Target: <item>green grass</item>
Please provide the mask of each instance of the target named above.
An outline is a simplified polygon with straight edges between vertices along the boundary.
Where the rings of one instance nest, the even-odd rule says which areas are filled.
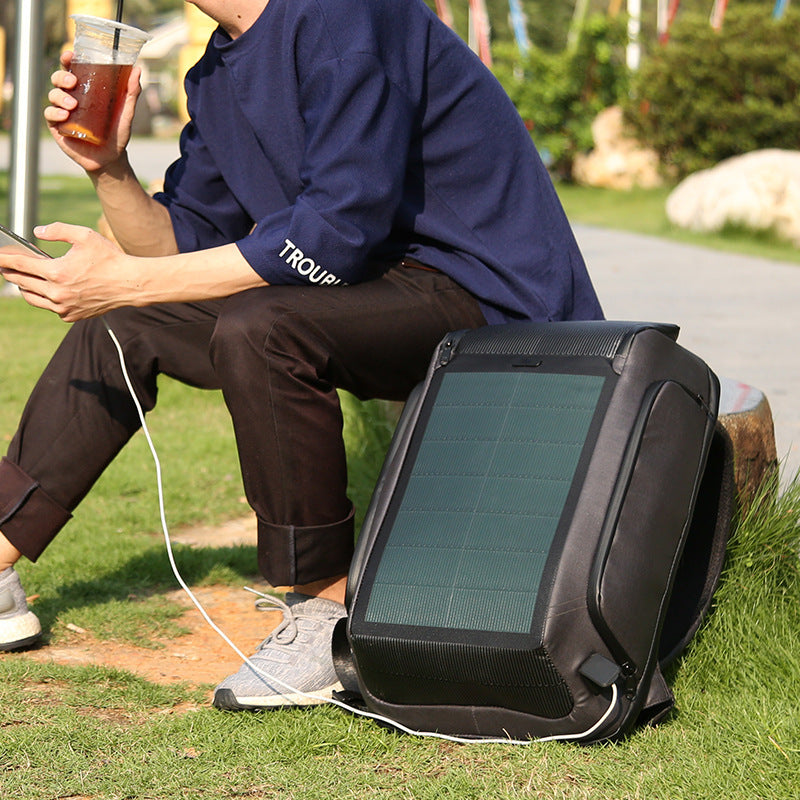
[[[755,232],[730,225],[718,233],[700,233],[684,230],[671,224],[666,216],[665,203],[672,188],[666,187],[655,189],[634,189],[630,191],[618,191],[577,186],[572,184],[558,183],[556,188],[568,217],[572,223],[579,223],[649,235],[680,242],[770,259],[800,263],[800,248],[779,238],[771,231]]]
[[[794,481],[776,502],[766,500],[737,526],[713,615],[671,675],[679,708],[660,728],[637,731],[622,743],[584,748],[574,744],[552,743],[520,748],[498,745],[459,745],[401,736],[330,707],[259,714],[227,714],[208,708],[204,689],[155,685],[121,670],[36,663],[22,653],[0,655],[0,796],[25,800],[75,799],[282,798],[320,800],[331,798],[561,798],[577,800],[794,800],[800,773],[800,582],[797,553],[800,542],[800,481]],[[146,443],[139,434],[110,468],[36,566],[21,562],[20,569],[28,593],[35,593],[50,647],[58,644],[69,621],[110,640],[123,639],[146,645],[157,636],[181,634],[180,610],[164,596],[175,587],[161,542],[153,469]],[[238,517],[246,511],[229,419],[219,393],[195,391],[165,378],[150,422],[165,472],[167,515],[171,528]],[[0,438],[10,439],[29,390],[66,328],[59,320],[13,299],[0,299]],[[352,495],[362,514],[387,445],[395,408],[344,397]],[[193,548],[177,547],[177,560],[189,584],[247,582],[257,573],[253,547]],[[572,219],[598,225],[623,207],[638,220],[653,215],[643,197],[578,191],[564,199]],[[91,223],[97,212],[88,196],[84,207],[72,196],[79,183],[68,181],[60,200],[44,195],[41,201],[76,212],[70,221]],[[602,198],[597,216],[590,215],[592,198]]]
[[[118,670],[36,664],[17,653],[0,658],[0,794],[25,800],[73,797],[106,798],[309,798],[522,798],[712,800],[791,800],[796,797],[800,750],[800,581],[797,558],[800,487],[793,485],[776,504],[767,503],[742,521],[732,542],[727,567],[714,612],[673,675],[679,711],[658,728],[638,731],[621,743],[586,748],[564,743],[534,744],[526,748],[498,745],[459,745],[398,735],[329,707],[258,714],[223,714],[203,706],[198,692],[179,687],[158,687]]]
[[[41,178],[39,186],[39,204],[36,222],[44,224],[56,221],[87,226],[95,228],[101,213],[101,207],[89,180],[67,176],[46,176]],[[8,217],[8,174],[0,171],[0,222],[7,225]],[[60,243],[40,243],[45,251],[55,256],[63,254],[68,247]]]

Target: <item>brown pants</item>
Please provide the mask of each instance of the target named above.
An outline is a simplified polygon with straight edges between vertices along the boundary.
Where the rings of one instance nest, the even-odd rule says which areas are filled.
[[[404,399],[425,373],[434,348],[446,332],[486,324],[476,300],[442,273],[400,265],[373,281],[346,287],[274,286],[251,290],[217,301],[118,309],[105,317],[122,345],[133,386],[145,412],[155,407],[159,372],[200,388],[221,389],[232,418],[247,497],[258,518],[258,557],[260,570],[273,585],[305,583],[347,572],[353,545],[352,507],[346,495],[347,475],[337,387],[364,398]],[[26,556],[34,561],[68,520],[71,513],[140,424],[124,381],[116,352],[101,319],[74,323],[35,387],[7,455],[0,464],[0,530]]]

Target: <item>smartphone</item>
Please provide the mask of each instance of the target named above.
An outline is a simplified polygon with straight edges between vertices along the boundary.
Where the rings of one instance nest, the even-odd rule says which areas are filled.
[[[35,245],[12,231],[0,225],[0,253],[15,254],[13,253],[28,255],[32,253],[40,256],[49,258],[50,256]]]

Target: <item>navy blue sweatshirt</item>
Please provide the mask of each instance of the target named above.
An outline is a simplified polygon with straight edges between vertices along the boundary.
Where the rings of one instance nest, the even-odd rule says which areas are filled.
[[[235,242],[251,267],[270,284],[350,285],[376,276],[378,266],[406,256],[443,271],[478,298],[489,323],[523,319],[548,320],[601,318],[602,313],[577,246],[548,175],[519,116],[501,86],[458,36],[441,23],[421,0],[271,0],[255,24],[234,41],[220,28],[213,34],[205,54],[186,77],[190,121],[181,135],[181,157],[167,171],[164,192],[156,197],[168,207],[181,252]]]

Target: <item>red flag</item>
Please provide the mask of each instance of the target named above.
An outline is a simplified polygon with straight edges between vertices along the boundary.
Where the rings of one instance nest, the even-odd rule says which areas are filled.
[[[721,30],[723,24],[725,12],[728,4],[728,0],[714,0],[714,2],[710,17],[710,23],[713,29],[717,31]]]
[[[680,0],[659,0],[658,9],[658,38],[660,43],[665,44],[669,39],[670,29],[678,11]]]
[[[469,0],[472,22],[472,27],[479,57],[486,66],[491,67],[492,63],[490,48],[490,30],[488,13],[486,7],[485,0]]]
[[[449,27],[453,29],[453,16],[449,0],[436,0],[435,4],[438,17]]]

